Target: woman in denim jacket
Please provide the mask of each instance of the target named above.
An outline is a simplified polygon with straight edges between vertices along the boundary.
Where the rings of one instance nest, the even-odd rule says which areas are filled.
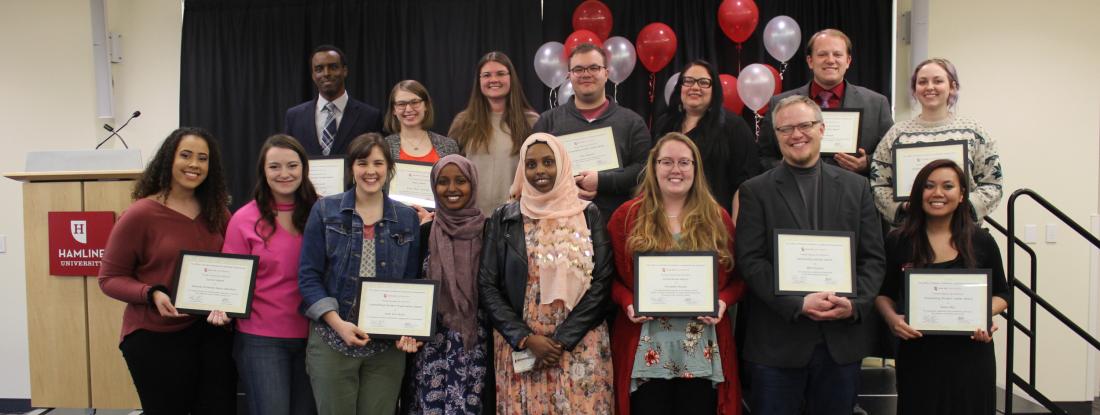
[[[306,368],[311,379],[319,414],[393,414],[405,368],[405,352],[414,352],[421,344],[405,336],[394,344],[373,340],[354,323],[358,320],[358,286],[362,278],[404,279],[417,277],[419,222],[414,209],[386,197],[383,189],[394,172],[394,162],[381,135],[370,133],[358,137],[348,146],[346,175],[355,183],[352,190],[320,199],[314,206],[305,228],[299,270],[299,286],[303,301],[303,313],[312,321],[307,347]]]

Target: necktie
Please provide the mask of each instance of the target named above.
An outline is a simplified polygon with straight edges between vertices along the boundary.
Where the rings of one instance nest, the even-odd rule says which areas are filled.
[[[330,154],[334,141],[337,130],[336,114],[337,108],[335,104],[330,101],[322,110],[327,113],[324,123],[324,127],[320,139],[320,143],[322,147],[322,154],[326,156]]]
[[[829,101],[834,95],[831,91],[823,90],[818,95],[821,108],[830,108]]]

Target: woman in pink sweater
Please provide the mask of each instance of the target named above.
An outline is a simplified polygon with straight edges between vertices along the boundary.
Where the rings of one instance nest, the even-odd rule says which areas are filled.
[[[297,309],[302,300],[298,290],[297,274],[304,227],[313,204],[319,198],[309,179],[308,159],[304,149],[293,137],[279,134],[268,138],[261,148],[257,165],[257,182],[254,192],[254,200],[240,208],[230,220],[222,250],[226,253],[254,255],[260,257],[250,318],[238,320],[238,332],[234,341],[234,355],[251,414],[315,414],[315,405],[309,378],[305,371],[305,355],[308,321]]]

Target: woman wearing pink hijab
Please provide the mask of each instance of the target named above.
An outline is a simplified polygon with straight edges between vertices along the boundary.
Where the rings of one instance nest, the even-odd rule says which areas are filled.
[[[595,205],[579,199],[569,156],[561,143],[553,135],[538,133],[530,136],[520,148],[520,159],[511,193],[519,198],[497,209],[486,223],[479,276],[480,300],[494,329],[494,356],[496,388],[496,413],[503,414],[611,413],[613,404],[611,357],[605,315],[608,306],[612,271],[610,244],[601,214]]]

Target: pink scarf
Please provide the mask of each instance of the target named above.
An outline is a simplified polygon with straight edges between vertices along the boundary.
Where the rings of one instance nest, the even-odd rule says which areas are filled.
[[[533,257],[533,264],[529,263],[540,278],[540,304],[550,304],[560,299],[570,311],[590,286],[594,265],[591,235],[584,217],[584,210],[590,202],[579,199],[578,190],[573,179],[571,160],[563,145],[552,134],[536,133],[527,138],[519,150],[520,158],[510,194],[519,195],[520,209],[524,216],[539,220],[530,251]],[[528,148],[535,143],[544,143],[549,146],[556,160],[557,174],[554,186],[549,192],[541,193],[526,180],[524,161]]]
[[[482,231],[485,218],[477,206],[477,170],[474,164],[461,155],[448,155],[437,162],[431,170],[430,177],[437,207],[428,242],[429,246],[428,277],[441,283],[441,294],[439,298],[440,314],[444,325],[460,334],[466,351],[470,351],[477,339],[477,320],[478,294],[476,281],[482,244]],[[442,195],[438,194],[434,185],[441,170],[448,164],[454,164],[470,183],[470,198],[463,208],[456,210],[448,209],[442,201]]]

